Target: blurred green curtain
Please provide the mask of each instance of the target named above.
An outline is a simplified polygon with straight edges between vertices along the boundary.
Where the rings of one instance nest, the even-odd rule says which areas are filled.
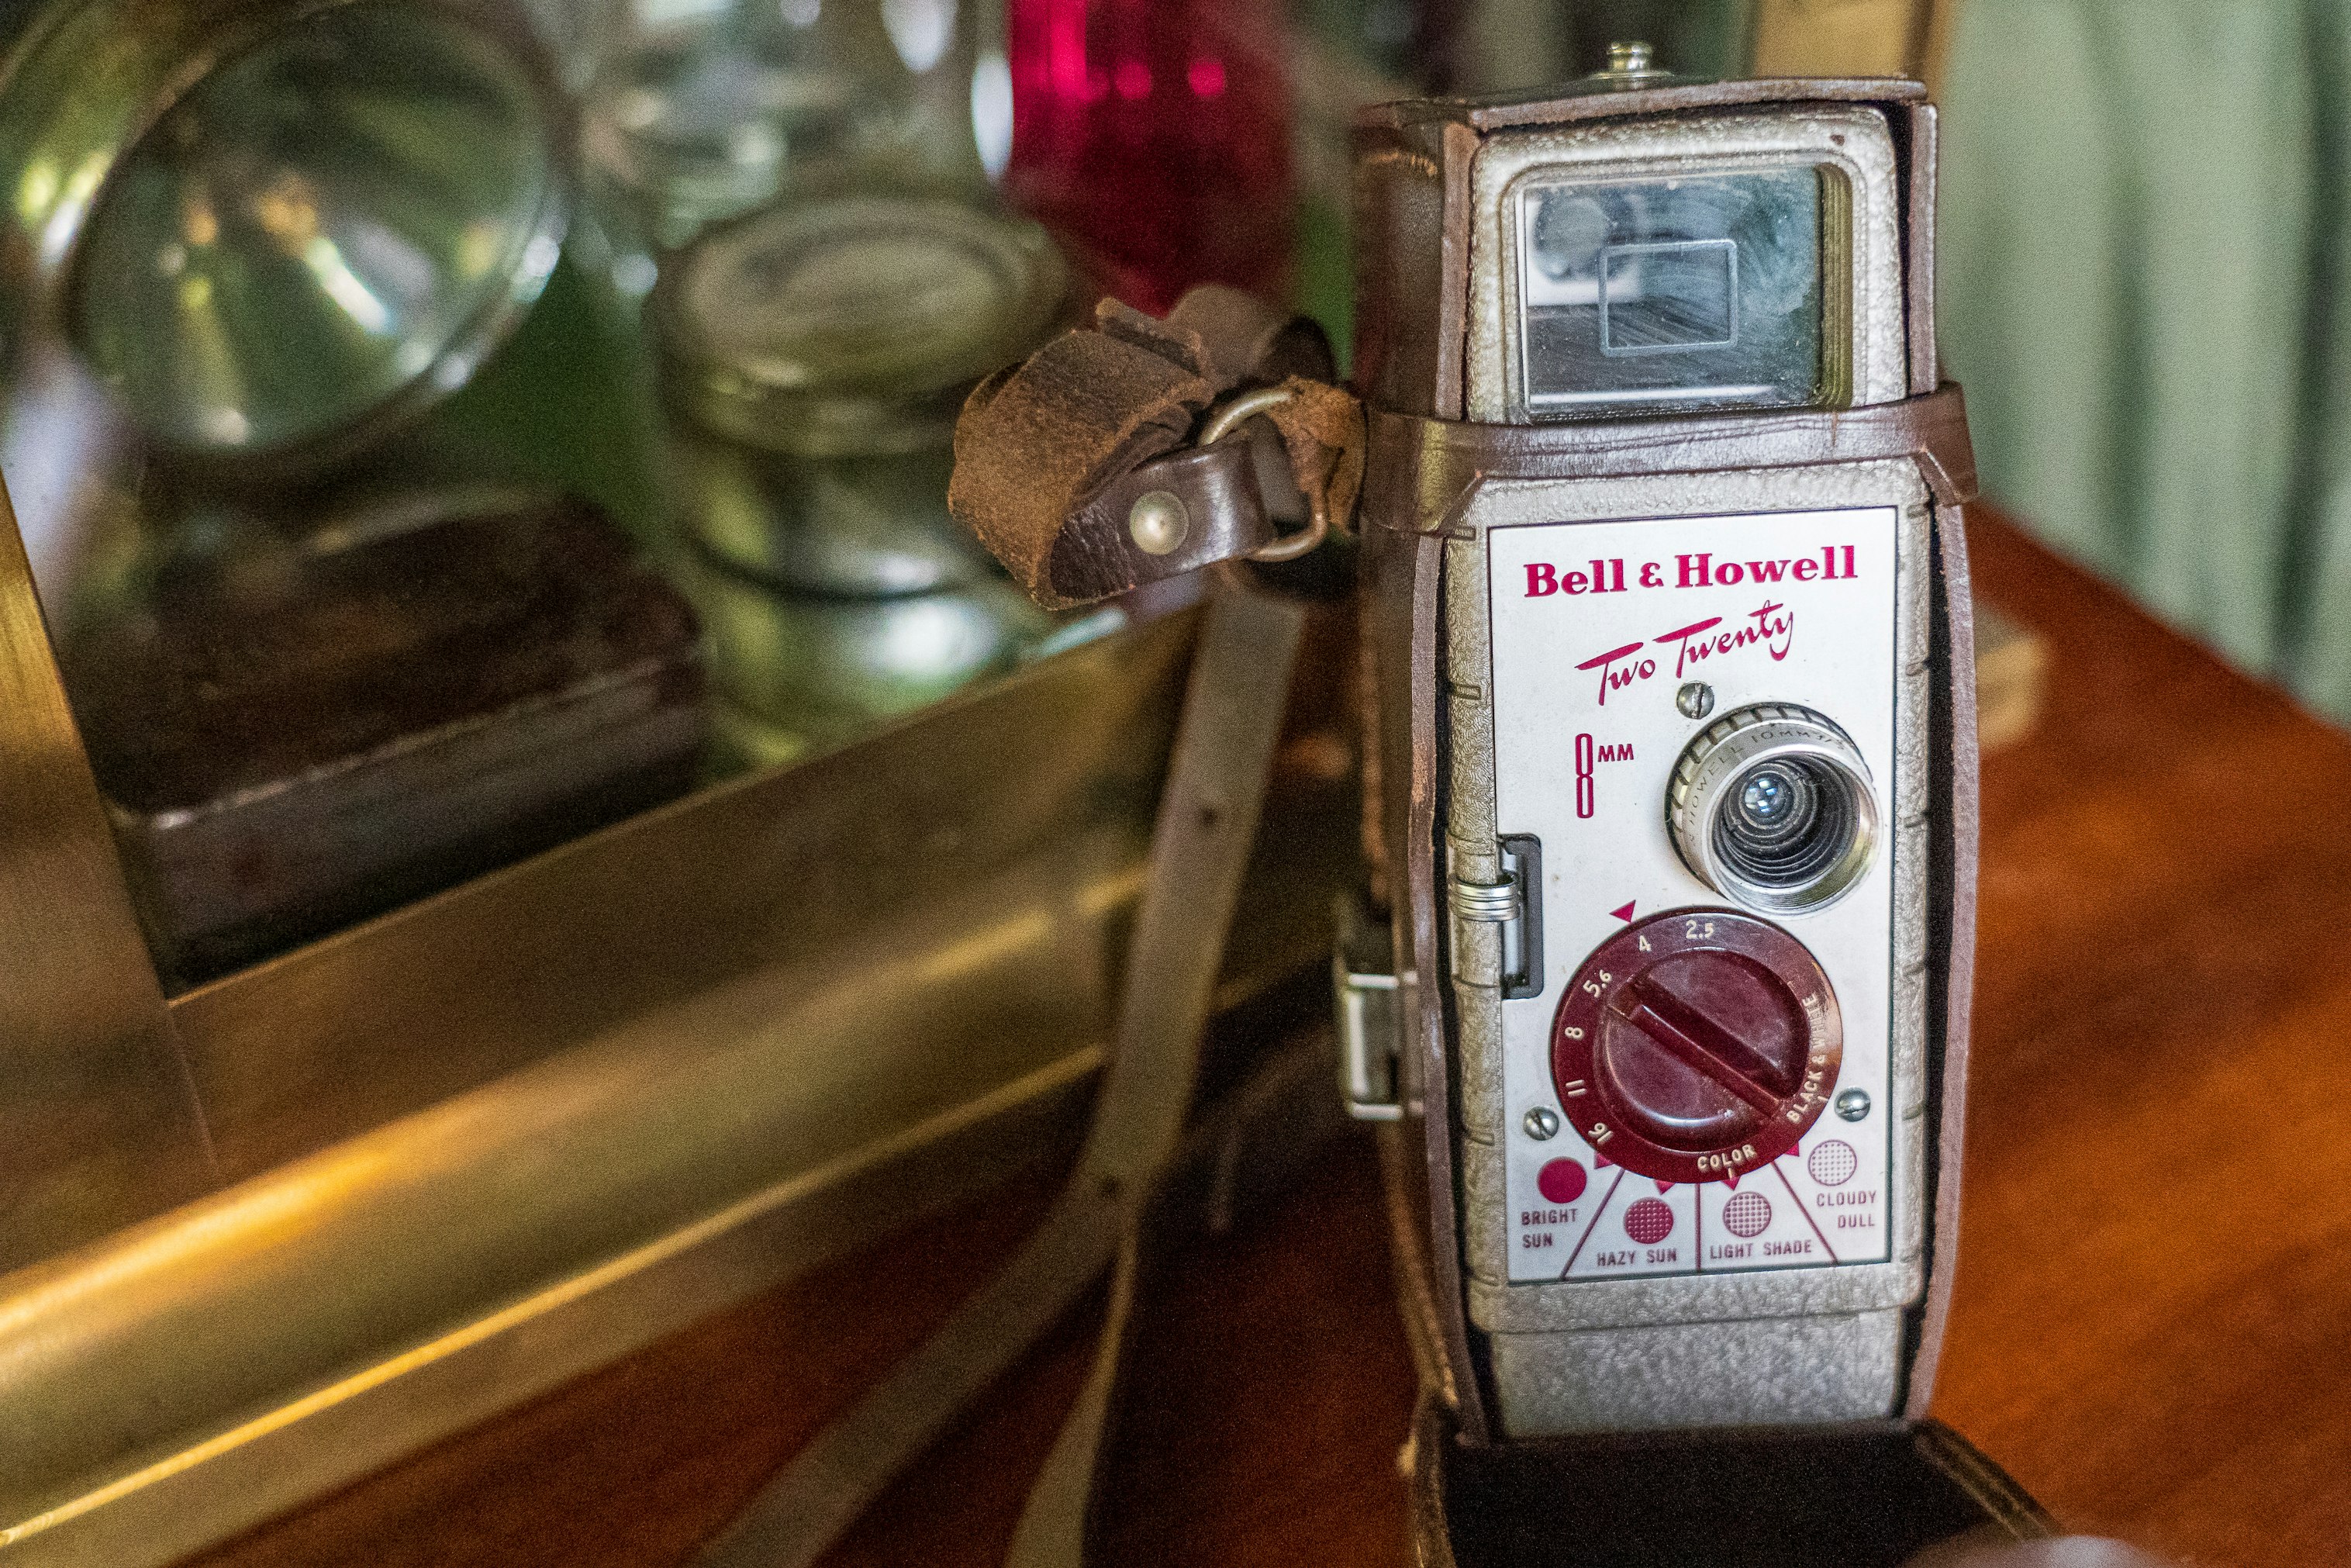
[[[2351,717],[2351,308],[2346,307],[2346,99],[2351,81],[2345,0],[1960,0],[1944,84],[1946,156],[1941,209],[1942,323],[1948,364],[1965,382],[1985,488],[2052,543],[2130,590],[2161,616],[2337,717]]]

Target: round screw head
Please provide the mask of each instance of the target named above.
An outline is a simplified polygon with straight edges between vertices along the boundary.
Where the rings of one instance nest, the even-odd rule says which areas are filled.
[[[1702,682],[1690,682],[1683,685],[1677,693],[1676,706],[1684,717],[1695,720],[1706,718],[1713,710],[1717,700],[1710,685]]]
[[[1539,1141],[1549,1140],[1560,1131],[1561,1120],[1557,1113],[1547,1107],[1538,1106],[1527,1112],[1523,1121],[1524,1130],[1531,1138]]]
[[[1850,1123],[1856,1123],[1863,1120],[1868,1115],[1871,1106],[1870,1097],[1866,1092],[1857,1087],[1841,1092],[1834,1101],[1834,1110],[1839,1117]]]
[[[1130,535],[1138,549],[1152,556],[1165,556],[1181,547],[1189,531],[1188,511],[1180,497],[1166,490],[1153,490],[1136,498],[1130,509],[1128,524]]]

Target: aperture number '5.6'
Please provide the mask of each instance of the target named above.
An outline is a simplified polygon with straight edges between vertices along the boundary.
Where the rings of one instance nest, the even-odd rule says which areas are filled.
[[[1595,814],[1594,771],[1598,763],[1633,760],[1634,743],[1598,744],[1591,733],[1580,733],[1574,737],[1573,753],[1575,770],[1574,801],[1577,819],[1590,819]]]

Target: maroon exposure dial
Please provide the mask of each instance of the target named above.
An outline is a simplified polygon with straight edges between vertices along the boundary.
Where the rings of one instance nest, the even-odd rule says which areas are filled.
[[[1816,1122],[1834,1091],[1842,1060],[1842,1017],[1827,977],[1804,946],[1783,929],[1750,915],[1722,909],[1685,909],[1652,916],[1629,926],[1595,950],[1574,975],[1553,1021],[1552,1059],[1555,1084],[1567,1119],[1593,1148],[1629,1171],[1666,1182],[1699,1182],[1734,1177],[1787,1153]]]

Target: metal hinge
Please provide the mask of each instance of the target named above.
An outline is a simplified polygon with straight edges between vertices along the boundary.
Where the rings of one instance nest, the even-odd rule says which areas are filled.
[[[1533,835],[1505,835],[1498,841],[1503,870],[1502,881],[1488,883],[1455,879],[1450,884],[1450,900],[1456,918],[1501,925],[1501,994],[1506,1000],[1539,997],[1544,987],[1541,910],[1542,872],[1541,841]]]
[[[1397,979],[1390,955],[1389,932],[1371,920],[1359,894],[1342,894],[1333,920],[1338,937],[1332,967],[1340,1051],[1340,1087],[1350,1116],[1365,1121],[1397,1121],[1404,1115],[1397,1073],[1401,1036]]]

